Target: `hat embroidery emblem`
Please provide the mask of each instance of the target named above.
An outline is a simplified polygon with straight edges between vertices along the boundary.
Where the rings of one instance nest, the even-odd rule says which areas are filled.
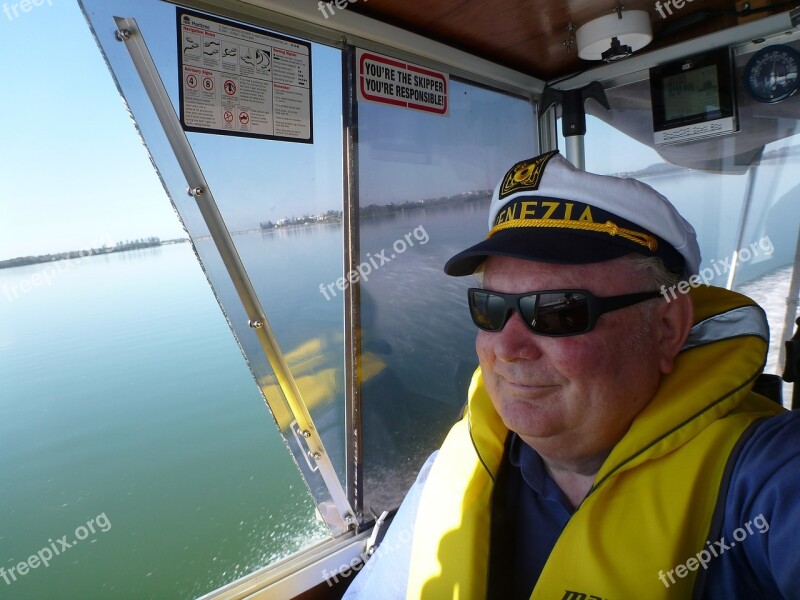
[[[552,156],[558,153],[557,149],[534,158],[522,161],[514,165],[506,174],[501,185],[498,199],[502,199],[511,194],[521,191],[525,191],[538,190],[545,166]]]

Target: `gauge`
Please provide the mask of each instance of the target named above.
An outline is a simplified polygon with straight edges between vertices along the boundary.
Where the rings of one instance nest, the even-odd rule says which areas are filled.
[[[791,47],[784,45],[773,45],[764,48],[755,53],[748,62],[744,71],[744,86],[750,96],[759,102],[772,103],[780,102],[795,93],[798,88],[798,66],[800,62],[800,54]]]

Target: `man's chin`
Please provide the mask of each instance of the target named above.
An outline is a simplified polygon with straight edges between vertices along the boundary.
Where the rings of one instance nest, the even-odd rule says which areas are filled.
[[[562,421],[559,414],[554,414],[553,407],[535,401],[527,400],[504,401],[503,406],[499,407],[499,413],[506,427],[524,438],[550,438],[564,429],[560,425]]]

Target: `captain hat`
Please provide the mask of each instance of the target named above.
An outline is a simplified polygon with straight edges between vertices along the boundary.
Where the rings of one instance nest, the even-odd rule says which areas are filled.
[[[495,188],[490,206],[487,238],[450,258],[443,269],[448,275],[461,276],[473,273],[488,256],[505,256],[552,263],[581,264],[606,261],[632,253],[661,258],[668,269],[685,277],[697,273],[701,259],[695,231],[666,198],[649,186],[635,179],[593,174],[577,169],[555,150],[517,163],[508,171]]]

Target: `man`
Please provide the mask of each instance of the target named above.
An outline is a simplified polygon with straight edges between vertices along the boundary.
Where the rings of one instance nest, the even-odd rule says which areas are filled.
[[[482,287],[469,290],[469,310],[479,330],[476,343],[480,366],[472,381],[467,412],[425,467],[404,501],[379,550],[361,572],[344,598],[513,599],[800,598],[800,554],[795,537],[800,531],[800,418],[749,390],[764,365],[769,335],[762,309],[747,298],[728,291],[698,285],[699,251],[693,229],[661,195],[639,181],[582,173],[554,152],[515,164],[496,187],[490,208],[489,237],[450,259],[444,269],[450,275],[482,274]]]

